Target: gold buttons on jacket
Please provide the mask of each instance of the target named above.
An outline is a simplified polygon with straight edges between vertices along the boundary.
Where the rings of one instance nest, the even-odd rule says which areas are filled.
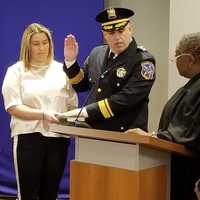
[[[100,93],[102,90],[103,89],[99,88],[96,90]]]

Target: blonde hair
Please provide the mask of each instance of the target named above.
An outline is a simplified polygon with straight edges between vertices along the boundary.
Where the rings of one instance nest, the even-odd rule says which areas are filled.
[[[184,35],[179,42],[179,43],[176,49],[176,55],[181,55],[179,54],[187,53],[193,55],[196,59],[200,60],[200,32],[194,32],[196,33],[192,33]]]
[[[31,68],[30,59],[30,41],[33,34],[38,33],[45,33],[46,37],[47,36],[49,43],[49,47],[48,64],[54,59],[54,50],[52,38],[50,30],[46,27],[40,24],[36,23],[33,23],[29,25],[25,30],[22,37],[21,44],[20,56],[19,60],[23,62],[25,67],[25,68],[29,69]]]

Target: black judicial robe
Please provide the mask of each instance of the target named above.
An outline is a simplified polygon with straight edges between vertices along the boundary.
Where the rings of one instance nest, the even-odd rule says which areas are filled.
[[[179,143],[184,145],[196,153],[197,157],[189,157],[183,156],[176,154],[172,154],[171,159],[171,200],[197,200],[194,190],[195,183],[200,177],[200,157],[198,157],[200,150],[200,73],[190,80],[171,97],[165,106],[161,116],[158,132],[158,137],[164,139],[169,140],[173,142]]]
[[[161,116],[158,133],[158,137],[182,144],[186,146],[192,150],[200,152],[200,73],[190,80],[172,96],[165,106]]]

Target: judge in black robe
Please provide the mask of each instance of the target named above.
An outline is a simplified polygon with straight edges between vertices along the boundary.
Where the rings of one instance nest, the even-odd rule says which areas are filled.
[[[200,33],[192,33],[184,36],[180,41],[176,49],[176,65],[180,75],[190,79],[182,88],[178,89],[176,93],[171,97],[165,106],[162,113],[160,120],[158,132],[158,137],[164,139],[174,142],[182,144],[194,152],[196,156],[192,157],[185,157],[177,155],[172,155],[171,166],[171,200],[191,200],[196,199],[194,188],[195,183],[200,176],[200,158],[198,157],[200,154]]]

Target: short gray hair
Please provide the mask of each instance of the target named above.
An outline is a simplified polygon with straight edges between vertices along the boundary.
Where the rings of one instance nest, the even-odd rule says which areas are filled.
[[[176,48],[176,55],[179,55],[183,53],[188,53],[192,55],[198,59],[200,60],[200,32],[194,32],[196,33],[185,34],[181,39],[178,44]]]

